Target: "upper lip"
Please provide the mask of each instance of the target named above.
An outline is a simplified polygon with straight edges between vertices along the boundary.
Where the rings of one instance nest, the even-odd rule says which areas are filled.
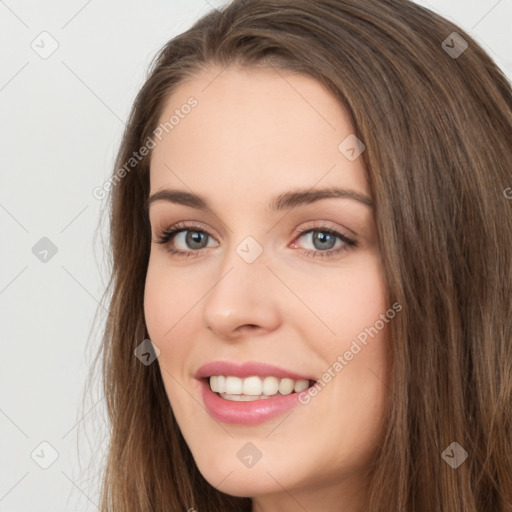
[[[316,381],[316,378],[308,375],[301,375],[295,372],[266,363],[249,361],[248,362],[238,363],[227,361],[213,361],[200,367],[195,374],[195,378],[198,379],[219,375],[228,376],[235,376],[241,378],[252,376],[258,376],[263,377],[270,376],[274,376],[278,378],[288,378],[296,380],[309,380]]]

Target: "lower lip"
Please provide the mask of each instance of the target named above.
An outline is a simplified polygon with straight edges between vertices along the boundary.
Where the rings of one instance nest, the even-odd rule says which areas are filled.
[[[299,404],[299,397],[300,393],[293,393],[289,395],[277,396],[270,398],[244,402],[238,401],[232,401],[221,398],[218,394],[212,391],[207,381],[201,378],[199,381],[202,388],[202,395],[206,408],[211,416],[217,420],[226,423],[246,424],[245,425],[261,423],[276,417]]]

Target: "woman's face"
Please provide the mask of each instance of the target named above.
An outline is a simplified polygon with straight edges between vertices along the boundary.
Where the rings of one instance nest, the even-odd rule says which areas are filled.
[[[369,465],[378,440],[387,388],[386,326],[390,319],[371,204],[342,194],[327,196],[326,189],[342,189],[371,200],[359,151],[347,113],[327,90],[310,77],[290,72],[232,67],[207,70],[180,86],[166,104],[161,124],[175,116],[152,152],[150,176],[150,197],[150,218],[153,241],[162,239],[164,232],[178,224],[179,232],[163,243],[152,243],[146,282],[144,307],[149,336],[160,351],[158,362],[175,418],[200,470],[208,482],[226,494],[253,497],[260,510],[331,509],[345,502],[349,511],[362,484],[361,473]],[[210,362],[270,364],[280,369],[256,367],[199,369]],[[210,390],[206,376],[222,375],[215,385],[228,385],[226,399]],[[309,384],[308,380],[319,381],[314,390],[289,393]]]

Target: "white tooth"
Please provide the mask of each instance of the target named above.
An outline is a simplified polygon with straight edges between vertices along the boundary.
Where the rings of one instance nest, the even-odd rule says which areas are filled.
[[[243,394],[253,396],[257,396],[261,395],[262,391],[262,382],[260,378],[256,376],[251,376],[243,379]]]
[[[276,394],[287,395],[296,392],[303,391],[309,387],[309,381],[305,379],[301,379],[295,380],[288,378],[279,379],[273,376],[269,376],[262,378],[255,376],[248,377],[244,379],[233,376],[225,376],[219,375],[209,377],[209,384],[212,391],[221,394],[232,396],[255,397],[267,398]],[[250,398],[241,398],[240,401],[246,401]],[[234,400],[236,398],[226,398]]]
[[[279,386],[279,382],[277,378],[272,376],[269,376],[264,378],[262,385],[262,391],[264,395],[271,396],[277,394]]]
[[[303,391],[309,387],[309,382],[310,381],[301,379],[296,381],[295,382],[294,391],[297,392]]]
[[[226,377],[225,388],[225,392],[232,395],[237,394],[241,394],[242,392],[242,386],[243,384],[242,379],[232,376],[228,376]]]
[[[294,386],[294,380],[289,378],[282,378],[279,384],[279,392],[283,395],[287,395],[293,392]]]

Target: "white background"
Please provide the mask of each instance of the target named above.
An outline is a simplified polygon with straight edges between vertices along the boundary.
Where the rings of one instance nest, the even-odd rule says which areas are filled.
[[[91,192],[110,176],[127,115],[153,56],[171,38],[187,29],[203,14],[224,2],[193,0],[138,2],[85,0],[41,2],[0,1],[0,49],[1,160],[0,221],[3,242],[0,265],[1,350],[0,365],[0,512],[41,511],[97,511],[99,472],[105,436],[101,427],[104,403],[99,385],[82,406],[84,385],[106,313],[101,308],[95,329],[90,327],[108,278],[101,232],[106,233],[106,222],[101,230],[97,230],[104,205]],[[434,0],[420,3],[449,18],[471,34],[512,78],[512,0]],[[31,44],[42,46],[40,33],[46,31],[59,43],[56,51],[45,60],[32,49]],[[45,236],[57,247],[57,253],[43,263],[33,254],[32,247]],[[37,465],[51,462],[52,449],[40,442],[50,443],[59,456],[47,470]],[[50,48],[51,39],[45,39],[45,49]]]

